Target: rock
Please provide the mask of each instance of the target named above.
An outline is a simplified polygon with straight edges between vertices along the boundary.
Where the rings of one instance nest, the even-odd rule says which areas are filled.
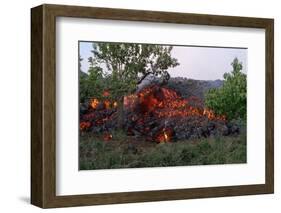
[[[105,106],[103,102],[101,102],[97,105],[96,110],[101,110],[105,109]]]
[[[229,128],[225,125],[224,124],[221,130],[223,136],[225,136],[229,135]]]
[[[234,134],[239,134],[240,132],[239,126],[235,124],[233,124],[231,128],[231,133]]]
[[[210,132],[210,136],[216,136],[217,134],[218,133],[214,130],[211,130]]]
[[[86,113],[87,113],[88,108],[86,104],[82,104],[82,102],[79,106],[80,115],[82,115]]]
[[[207,126],[208,130],[210,131],[214,130],[216,126],[214,122],[212,121],[210,121]]]

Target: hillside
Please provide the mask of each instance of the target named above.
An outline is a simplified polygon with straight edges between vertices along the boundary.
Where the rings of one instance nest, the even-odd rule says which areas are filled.
[[[168,83],[168,87],[169,87],[181,93],[181,94],[183,98],[187,98],[191,96],[195,96],[203,100],[204,100],[204,94],[210,89],[214,88],[218,88],[222,86],[223,85],[223,81],[221,80],[197,80],[184,78],[178,77],[176,78],[171,78]]]
[[[166,86],[180,93],[183,98],[188,98],[191,96],[195,96],[201,99],[202,100],[204,100],[204,95],[209,89],[222,87],[221,86],[223,85],[223,80],[199,80],[191,79],[180,77],[176,77],[174,78],[170,78]],[[159,84],[163,81],[161,79],[150,76],[140,85],[139,84],[138,90],[140,90],[148,85]]]

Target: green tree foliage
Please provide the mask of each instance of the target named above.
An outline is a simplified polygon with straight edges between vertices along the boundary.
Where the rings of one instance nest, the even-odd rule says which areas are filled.
[[[167,82],[169,80],[170,76],[167,69],[179,65],[177,59],[171,57],[172,46],[167,46],[147,44],[108,43],[93,43],[92,57],[88,58],[89,66],[88,74],[81,71],[81,57],[79,58],[80,80],[80,101],[82,102],[91,97],[101,98],[103,91],[109,91],[110,97],[106,97],[115,100],[119,99],[121,100],[124,95],[130,94],[136,90],[138,84],[139,84],[149,75],[151,75],[162,78],[163,82]]]
[[[206,106],[214,110],[218,114],[222,115],[226,115],[229,120],[241,118],[242,119],[246,119],[246,115],[247,89],[247,78],[246,74],[242,73],[241,71],[243,67],[241,61],[240,63],[236,57],[231,64],[234,69],[229,73],[225,73],[223,77],[224,77],[224,83],[222,87],[215,89],[211,89],[206,95],[205,102]]]
[[[89,98],[95,96],[96,98],[100,98],[103,90],[104,90],[103,80],[102,69],[94,64],[92,63],[90,63],[89,69],[87,74],[81,70],[81,61],[83,60],[80,56],[79,61],[79,82],[80,98],[80,102],[83,102]]]

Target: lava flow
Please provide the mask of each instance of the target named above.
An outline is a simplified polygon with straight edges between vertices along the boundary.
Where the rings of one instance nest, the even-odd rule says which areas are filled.
[[[210,120],[226,120],[226,117],[224,116],[215,115],[215,114],[212,110],[205,108],[203,102],[198,98],[193,96],[189,98],[185,99],[181,97],[179,93],[171,89],[154,85],[155,86],[148,87],[139,92],[137,95],[132,95],[127,98],[125,106],[131,108],[135,108],[136,104],[140,107],[142,112],[147,113],[153,113],[153,115],[159,118],[166,118],[179,116],[183,117],[190,116],[206,116]]]
[[[182,139],[188,139],[194,135],[207,136],[213,133],[216,127],[220,132],[227,119],[224,115],[216,115],[212,110],[205,107],[203,101],[196,97],[192,96],[184,99],[179,92],[167,87],[156,85],[151,85],[133,94],[124,97],[122,119],[122,127],[128,135],[133,136],[142,137],[150,141],[155,141],[159,143],[164,143]],[[88,103],[85,110],[80,115],[80,132],[89,131],[96,133],[104,133],[103,137],[105,141],[112,140],[112,135],[110,132],[119,128],[118,120],[120,116],[118,110],[116,101],[110,99],[110,95],[109,91],[104,91],[102,100],[93,97]]]
[[[109,126],[114,127],[112,123],[113,120],[116,115],[118,103],[115,101],[110,100],[110,94],[107,90],[102,93],[103,97],[101,101],[97,98],[92,98],[87,102],[83,104],[80,104],[80,131],[82,132],[91,131],[96,133],[98,132],[102,133],[103,132],[108,132],[108,130]],[[111,140],[112,136],[112,134],[109,138],[110,133],[106,133],[104,137],[105,141]]]
[[[208,125],[208,122],[213,121],[218,123],[220,122],[224,123],[226,120],[226,116],[218,116],[211,110],[204,107],[203,101],[196,97],[192,96],[188,98],[182,98],[178,92],[170,88],[154,85],[145,88],[137,93],[126,97],[125,100],[125,106],[127,110],[127,130],[131,133],[140,134],[145,136],[149,140],[155,141],[159,143],[166,142],[181,138],[188,138],[193,134],[198,134],[193,132],[201,126]],[[185,132],[189,132],[189,134],[183,133]]]

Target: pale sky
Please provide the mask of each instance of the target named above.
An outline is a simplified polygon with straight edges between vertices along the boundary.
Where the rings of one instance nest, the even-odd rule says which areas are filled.
[[[242,61],[243,68],[242,72],[247,73],[247,49],[243,48],[224,48],[210,47],[188,46],[174,46],[171,53],[172,57],[177,58],[180,65],[173,68],[169,68],[168,70],[171,77],[183,77],[200,80],[210,80],[223,79],[223,73],[232,71],[231,63],[236,56],[241,63]],[[80,48],[80,54],[83,59],[81,63],[82,67],[82,71],[87,72],[89,67],[88,58],[91,56],[93,56],[91,52],[92,48],[92,42],[79,42]]]

